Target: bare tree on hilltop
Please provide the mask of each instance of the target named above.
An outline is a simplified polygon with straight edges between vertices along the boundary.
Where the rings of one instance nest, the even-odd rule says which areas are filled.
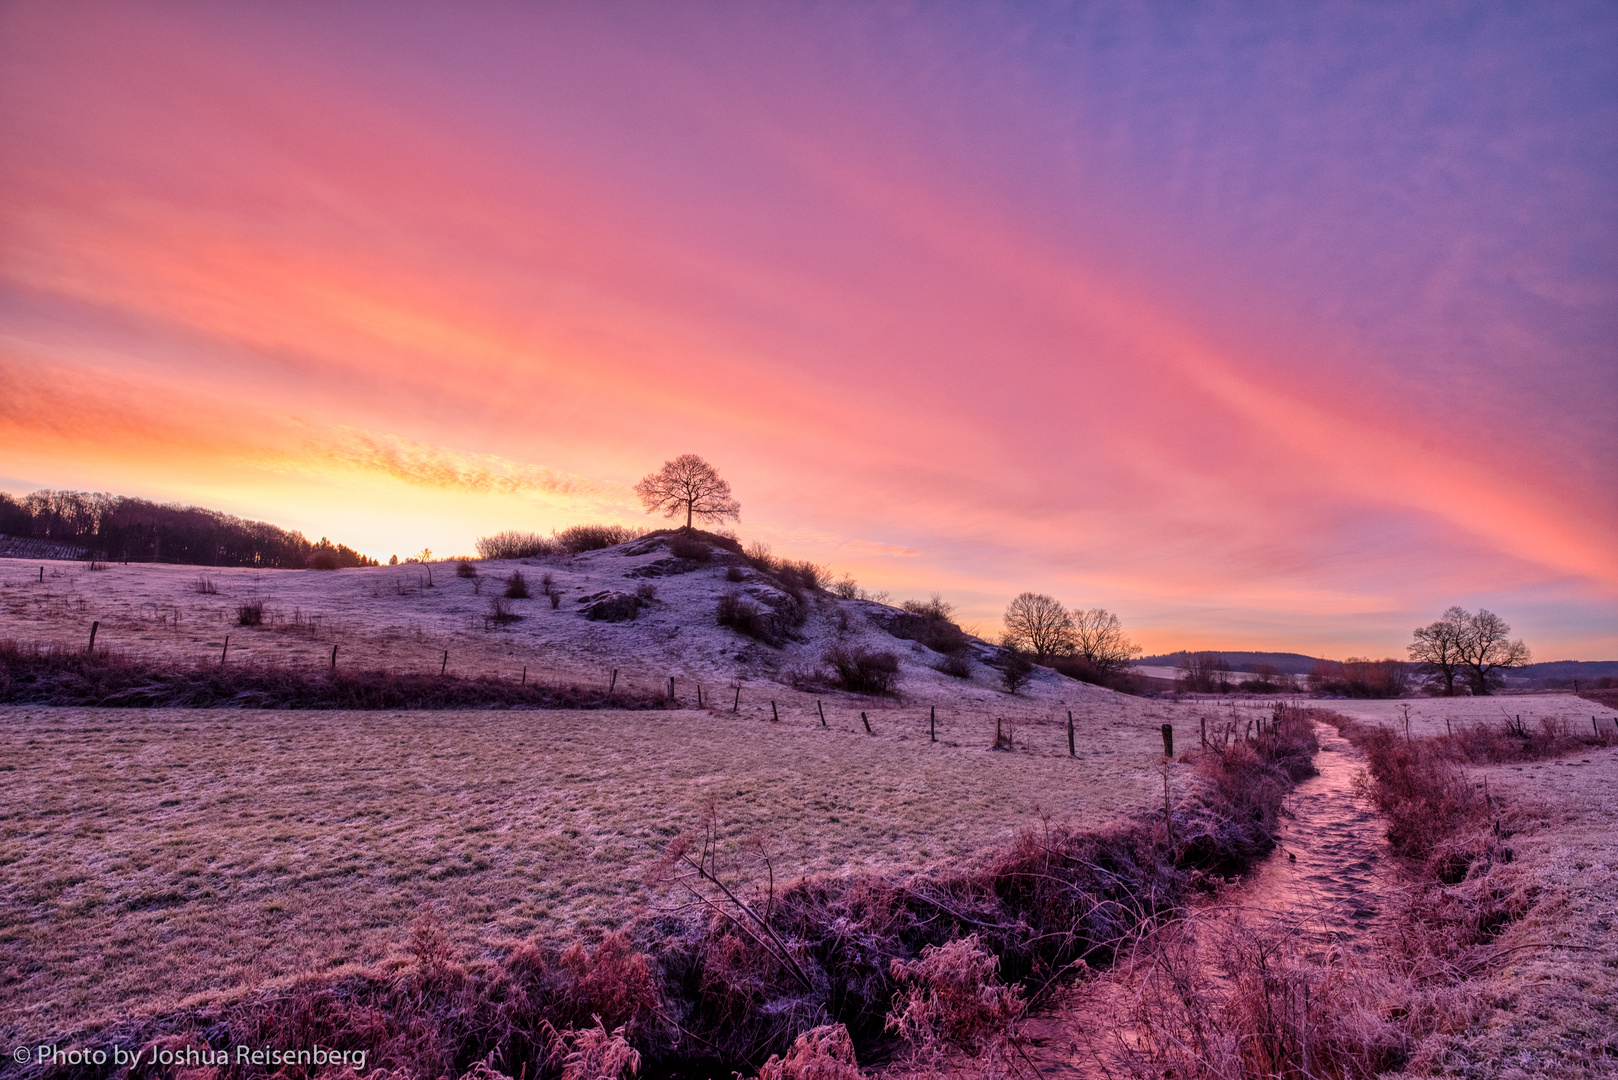
[[[1487,695],[1502,684],[1502,670],[1521,666],[1531,662],[1531,652],[1523,641],[1509,639],[1510,627],[1500,616],[1483,609],[1474,614],[1454,605],[1437,621],[1414,631],[1414,640],[1408,647],[1409,656],[1428,677],[1433,688],[1448,696],[1456,694],[1456,680],[1464,676],[1473,695]]]
[[[739,520],[740,505],[731,495],[730,485],[704,460],[693,454],[685,454],[665,463],[659,471],[647,475],[634,487],[648,513],[662,511],[666,517],[675,517],[683,508],[687,518],[685,529],[690,530],[695,519],[718,523],[728,519]]]

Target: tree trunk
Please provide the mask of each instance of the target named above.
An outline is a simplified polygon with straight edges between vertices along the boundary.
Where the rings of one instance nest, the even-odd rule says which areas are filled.
[[[688,532],[691,532],[692,526],[693,502],[688,500],[687,503],[687,512],[688,510],[687,523],[684,529]]]

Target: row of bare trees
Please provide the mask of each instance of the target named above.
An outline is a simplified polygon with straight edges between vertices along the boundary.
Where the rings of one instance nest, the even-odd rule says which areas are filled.
[[[1068,610],[1062,603],[1047,595],[1025,591],[1013,599],[1005,609],[1003,643],[1006,647],[1030,654],[1040,663],[1056,667],[1064,673],[1096,683],[1109,684],[1123,676],[1131,661],[1142,652],[1141,647],[1125,637],[1118,615],[1100,608]]]

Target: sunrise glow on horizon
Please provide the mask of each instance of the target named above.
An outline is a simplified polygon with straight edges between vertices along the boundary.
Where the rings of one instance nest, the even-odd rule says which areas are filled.
[[[1500,612],[1541,660],[1618,658],[1618,55],[1618,12],[1599,4],[1539,8],[1261,5],[1190,13],[1183,5],[17,4],[0,13],[0,490],[97,490],[212,507],[388,555],[470,552],[478,535],[600,521],[649,526],[632,485],[667,459],[692,451],[716,465],[743,504],[738,532],[905,598],[941,590],[971,629],[993,634],[1007,599],[1026,588],[1117,612],[1147,651],[1202,647],[1399,656],[1412,630],[1454,603]]]

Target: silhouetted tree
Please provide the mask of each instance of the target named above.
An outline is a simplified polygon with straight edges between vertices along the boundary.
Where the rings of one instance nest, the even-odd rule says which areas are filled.
[[[1016,597],[1008,604],[1004,617],[1003,643],[1006,647],[1032,653],[1041,660],[1054,655],[1065,655],[1072,651],[1074,638],[1073,622],[1070,615],[1059,601],[1044,594],[1025,592]]]
[[[1510,627],[1501,617],[1481,608],[1476,614],[1467,617],[1460,645],[1460,654],[1474,695],[1488,695],[1503,683],[1503,670],[1531,663],[1531,653],[1523,641],[1509,639]]]
[[[1103,609],[1095,608],[1083,611],[1076,611],[1071,614],[1073,653],[1104,679],[1110,679],[1124,670],[1133,658],[1143,651],[1141,647],[1126,638],[1116,615]]]
[[[1470,615],[1460,606],[1451,606],[1438,621],[1414,630],[1414,640],[1407,648],[1410,660],[1418,666],[1418,672],[1427,677],[1430,688],[1441,689],[1443,696],[1454,696],[1456,692],[1455,680],[1461,675],[1464,665],[1462,645]]]
[[[666,517],[674,517],[683,509],[688,517],[684,528],[691,530],[694,518],[717,523],[728,519],[739,520],[739,503],[731,497],[731,488],[706,461],[693,454],[685,454],[663,464],[659,471],[647,475],[634,487],[648,513],[662,511]]]

